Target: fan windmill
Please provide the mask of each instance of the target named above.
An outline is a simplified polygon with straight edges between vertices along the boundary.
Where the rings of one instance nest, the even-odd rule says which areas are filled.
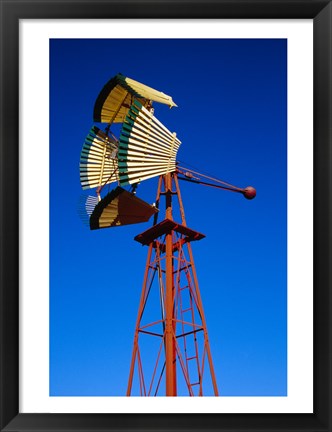
[[[215,396],[218,392],[204,311],[194,261],[191,242],[204,238],[203,234],[187,226],[179,185],[179,180],[241,193],[248,199],[255,198],[256,192],[253,187],[241,188],[181,166],[176,159],[181,142],[175,133],[168,130],[155,116],[152,106],[154,102],[165,104],[171,108],[177,106],[170,96],[122,75],[118,74],[107,83],[98,95],[94,108],[93,118],[95,123],[105,123],[104,131],[96,126],[92,127],[83,145],[80,160],[80,180],[83,189],[96,189],[96,195],[87,197],[84,211],[88,219],[91,230],[146,222],[153,216],[153,223],[150,228],[135,237],[136,241],[148,247],[147,258],[137,317],[127,390],[127,395],[156,396],[160,395],[173,396],[181,395],[204,396],[205,385],[210,385]],[[136,194],[138,183],[155,177],[159,177],[155,204],[151,205],[139,198]],[[114,123],[121,123],[121,131],[118,139],[110,129]],[[116,184],[110,192],[105,193],[105,185]],[[179,212],[179,221],[174,220],[175,206]],[[164,219],[158,221],[164,209]]]

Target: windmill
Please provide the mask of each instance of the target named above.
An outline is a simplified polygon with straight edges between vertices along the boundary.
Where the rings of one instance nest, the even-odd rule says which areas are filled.
[[[206,322],[192,250],[191,243],[205,238],[203,234],[187,226],[179,184],[179,180],[240,193],[247,199],[253,199],[257,193],[253,187],[239,188],[216,178],[198,172],[180,165],[176,158],[181,143],[176,134],[168,130],[154,115],[153,102],[165,104],[171,108],[177,106],[170,96],[122,75],[118,74],[107,82],[96,99],[93,116],[94,122],[105,124],[103,130],[94,124],[87,136],[81,152],[80,163],[80,180],[83,189],[95,189],[96,195],[85,198],[84,213],[91,230],[134,224],[147,221],[153,216],[153,226],[136,236],[135,240],[148,248],[141,295],[137,315],[127,390],[127,395],[156,396],[160,395],[173,396],[181,395],[204,396],[207,381],[216,397],[218,392]],[[139,183],[153,178],[158,177],[157,194],[153,206],[136,196]],[[118,139],[110,128],[117,123],[121,125],[121,131]],[[117,184],[111,191],[105,193],[105,185]],[[177,209],[179,215],[177,221],[174,214]]]

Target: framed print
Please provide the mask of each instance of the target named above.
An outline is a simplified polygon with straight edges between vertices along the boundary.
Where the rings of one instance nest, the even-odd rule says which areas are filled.
[[[331,2],[248,2],[244,8],[241,2],[139,2],[14,2],[1,1],[2,37],[2,114],[1,311],[1,430],[230,430],[331,430],[330,406],[330,238],[329,234],[330,108]]]

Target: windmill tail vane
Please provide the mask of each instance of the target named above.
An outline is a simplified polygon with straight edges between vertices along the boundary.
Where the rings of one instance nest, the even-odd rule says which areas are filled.
[[[196,171],[191,170],[190,168],[178,167],[177,172],[182,175],[179,179],[181,180],[188,181],[194,183],[212,187],[233,192],[242,193],[245,198],[250,200],[256,197],[256,189],[251,186],[248,186],[244,188],[240,188],[231,184],[221,180]],[[201,177],[206,178],[210,180],[209,182],[203,181],[202,182]]]
[[[181,144],[176,133],[170,131],[154,114],[153,102],[165,104],[171,108],[177,106],[171,96],[140,83],[121,74],[117,74],[104,85],[96,100],[93,112],[93,119],[95,123],[104,123],[104,131],[94,123],[85,139],[80,155],[80,181],[83,189],[95,189],[96,196],[82,197],[79,207],[80,217],[89,224],[91,230],[121,226],[146,222],[153,216],[153,226],[135,237],[136,242],[148,247],[147,258],[135,329],[133,347],[126,396],[176,396],[180,395],[201,396],[206,394],[219,395],[203,307],[193,255],[191,242],[203,239],[205,235],[187,226],[179,184],[179,180],[243,194],[246,199],[253,199],[257,194],[253,187],[240,188],[216,178],[182,166],[177,160],[177,153]],[[135,195],[139,183],[155,177],[159,178],[155,204],[149,204]],[[165,201],[165,218],[158,223],[161,199]],[[115,122],[122,126],[118,139],[110,129]],[[176,203],[180,213],[180,221],[174,221],[174,210]],[[150,344],[150,350],[146,349],[146,343]]]

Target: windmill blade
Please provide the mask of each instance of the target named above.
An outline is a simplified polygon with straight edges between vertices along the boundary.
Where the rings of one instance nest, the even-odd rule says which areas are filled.
[[[93,188],[117,181],[118,179],[118,166],[117,159],[118,143],[102,131],[97,127],[93,125],[85,141],[81,152],[80,163],[80,180],[83,189]]]
[[[98,203],[99,201],[98,197],[89,195],[88,196],[84,195],[82,195],[79,199],[77,209],[79,216],[82,221],[84,225],[89,226],[89,223],[90,217],[94,209]]]
[[[93,117],[95,122],[118,123],[122,123],[124,120],[130,107],[135,100],[139,100],[144,106],[148,106],[152,100],[153,101],[165,104],[171,107],[177,106],[173,101],[171,97],[163,93],[129,78],[121,74],[118,74],[107,82],[99,94],[95,103]]]
[[[103,228],[113,227],[139,223],[148,221],[152,215],[158,212],[158,209],[137,197],[133,194],[119,187],[118,187],[109,193],[97,204],[92,213],[90,219],[90,226],[91,230]]]
[[[129,91],[133,91],[139,96],[149,100],[165,104],[171,107],[177,106],[172,99],[172,97],[167,95],[164,93],[154,89],[146,85],[142,84],[137,81],[119,74],[120,78],[123,80],[124,84],[123,84]]]
[[[139,102],[135,100],[128,113],[123,125],[120,137],[118,159],[120,184],[124,185],[136,183],[150,178],[172,172],[176,171],[176,158],[177,152],[181,143],[176,137],[176,133],[171,133],[158,119]]]

